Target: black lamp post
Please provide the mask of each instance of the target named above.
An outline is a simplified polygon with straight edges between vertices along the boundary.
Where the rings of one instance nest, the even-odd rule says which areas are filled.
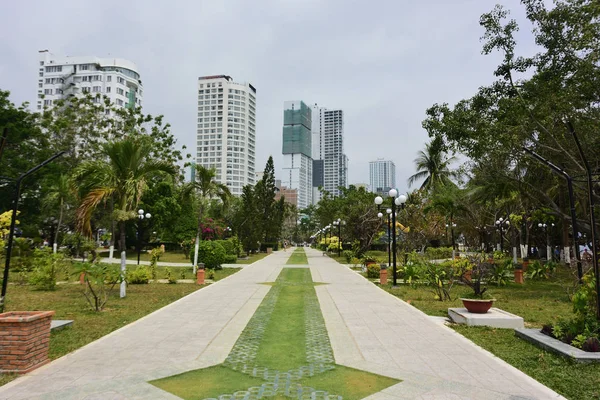
[[[393,286],[397,286],[397,274],[396,261],[397,257],[396,250],[396,208],[398,205],[401,209],[408,198],[404,195],[398,196],[398,192],[396,189],[392,189],[387,193],[392,200],[392,213],[391,211],[392,219],[392,253],[393,275]],[[377,196],[374,201],[378,208],[383,204],[383,197]]]
[[[150,213],[145,213],[144,215],[144,210],[139,208],[138,212],[138,216],[137,233],[138,238],[137,245],[137,265],[141,264],[140,263],[141,247],[142,226],[142,222],[144,219],[148,219],[152,217]]]
[[[510,224],[511,223],[507,220],[504,220],[501,216],[495,223],[498,228],[500,232],[500,250],[503,251],[503,230],[505,225],[506,225],[507,229]]]
[[[456,226],[456,224],[452,222],[452,220],[451,219],[449,224],[446,224],[446,233],[449,226],[451,230],[451,245],[453,250],[456,250],[455,247],[454,233],[454,229]]]
[[[341,255],[341,226],[346,224],[347,223],[339,218],[333,222],[333,225],[338,227],[338,257],[342,256]]]

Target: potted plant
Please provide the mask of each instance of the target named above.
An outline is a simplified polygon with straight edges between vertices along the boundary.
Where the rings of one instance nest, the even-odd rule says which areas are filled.
[[[514,267],[514,282],[518,284],[522,284],[524,283],[523,274],[524,266],[526,258],[524,258],[523,261],[523,265],[517,263]]]
[[[378,261],[376,257],[375,257],[367,255],[363,256],[361,260],[363,265],[367,266],[368,267],[369,265],[376,264]]]
[[[487,279],[491,272],[492,266],[488,263],[483,262],[483,258],[475,258],[471,260],[472,267],[471,278],[470,280],[465,279],[464,274],[462,277],[462,281],[474,291],[461,299],[464,306],[469,312],[481,314],[487,313],[493,304],[495,299],[487,293]]]

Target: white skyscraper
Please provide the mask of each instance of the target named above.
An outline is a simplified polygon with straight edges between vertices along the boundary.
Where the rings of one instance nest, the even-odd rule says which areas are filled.
[[[138,107],[142,105],[142,82],[136,65],[132,62],[124,59],[114,58],[102,58],[91,56],[57,56],[46,50],[40,50],[39,55],[37,110],[45,108],[51,108],[57,100],[73,95],[77,96],[89,93],[93,95],[101,95],[93,99],[99,103],[102,101],[102,96],[107,96],[115,105],[125,107]]]
[[[222,75],[198,77],[197,163],[208,168],[215,168],[217,181],[227,185],[233,195],[241,195],[243,186],[255,183],[256,109],[256,89],[249,83],[235,83],[230,76]]]
[[[320,199],[319,186],[336,197],[340,194],[339,187],[348,187],[347,175],[348,165],[348,159],[344,152],[343,145],[343,110],[331,110],[321,107],[316,104],[312,108],[312,147],[313,169],[313,204],[316,204]]]
[[[387,161],[383,159],[377,159],[376,161],[372,161],[369,163],[370,189],[373,193],[377,193],[381,195],[387,195],[387,194],[391,188],[396,188],[396,184],[395,165],[393,161]]]
[[[297,189],[297,206],[300,211],[312,203],[313,173],[313,161],[311,157],[311,110],[303,101],[284,101],[283,136],[282,147],[283,159],[282,178],[281,183],[289,189]]]

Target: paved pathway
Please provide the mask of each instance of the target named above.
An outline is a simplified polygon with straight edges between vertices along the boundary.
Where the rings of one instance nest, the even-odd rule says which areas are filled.
[[[272,255],[211,286],[204,288],[113,333],[0,388],[0,399],[99,399],[179,399],[151,385],[146,381],[222,363],[230,352],[240,334],[271,287],[256,283],[275,280],[291,252],[277,252]],[[313,280],[330,283],[315,288],[317,293],[337,363],[397,378],[404,381],[370,397],[383,400],[408,399],[546,399],[560,398],[557,394],[473,344],[447,327],[437,324],[413,307],[386,293],[354,272],[314,250],[307,249]]]
[[[477,346],[451,329],[436,322],[415,308],[382,290],[353,271],[322,255],[320,251],[306,249],[314,281],[330,283],[316,288],[337,363],[404,380],[400,383],[369,397],[374,400],[417,399],[557,399],[562,397],[515,368]]]

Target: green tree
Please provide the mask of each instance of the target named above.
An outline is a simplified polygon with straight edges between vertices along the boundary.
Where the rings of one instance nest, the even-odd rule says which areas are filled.
[[[74,197],[74,194],[70,179],[66,174],[61,174],[54,182],[50,184],[47,190],[47,194],[45,200],[48,205],[53,208],[58,208],[58,218],[55,235],[53,239],[53,250],[56,254],[58,244],[58,240],[66,207]]]
[[[456,159],[453,157],[447,157],[444,150],[443,141],[438,138],[433,138],[426,146],[425,151],[419,151],[416,159],[414,160],[417,171],[415,174],[408,178],[408,185],[411,186],[417,181],[423,180],[420,189],[424,189],[430,191],[439,186],[443,186],[449,184],[453,184],[450,178],[458,178],[457,172],[450,170],[450,164]]]
[[[205,213],[208,201],[213,198],[220,198],[224,206],[228,203],[231,194],[227,186],[216,181],[216,171],[205,167],[201,165],[196,165],[195,181],[188,185],[189,190],[194,190],[198,197],[198,207],[197,224],[195,246],[193,263],[194,273],[196,272],[198,260],[198,252],[200,241],[202,238],[202,223]]]
[[[79,187],[82,196],[82,201],[76,213],[78,230],[87,236],[91,234],[90,220],[93,212],[100,203],[105,202],[112,198],[114,205],[113,217],[119,225],[119,247],[121,254],[121,270],[124,277],[126,270],[126,222],[137,217],[136,211],[141,198],[147,188],[147,181],[152,177],[162,173],[172,176],[176,174],[177,170],[175,166],[167,161],[154,159],[151,155],[153,147],[148,138],[141,138],[127,137],[122,140],[106,143],[101,146],[102,150],[100,159],[83,162],[74,173],[73,180]],[[125,297],[125,281],[121,286],[121,297]]]

